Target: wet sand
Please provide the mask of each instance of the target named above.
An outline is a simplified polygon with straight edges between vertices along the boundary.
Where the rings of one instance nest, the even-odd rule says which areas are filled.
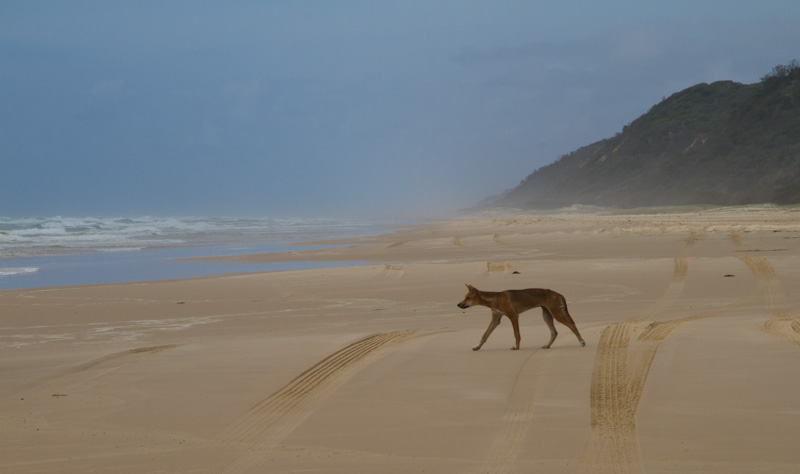
[[[227,258],[231,261],[366,261],[364,266],[236,275],[200,279],[0,291],[0,473],[158,472],[185,473],[329,472],[546,473],[627,472],[795,473],[800,469],[800,409],[800,294],[800,211],[770,208],[631,216],[486,214],[415,226],[382,236],[335,242],[346,247]],[[522,350],[508,351],[515,338],[506,320],[479,352],[471,351],[490,321],[488,308],[456,308],[466,291],[465,282],[488,291],[542,286],[562,293],[587,344],[584,348],[564,325],[551,349],[539,349],[550,337],[537,308],[521,315]]]

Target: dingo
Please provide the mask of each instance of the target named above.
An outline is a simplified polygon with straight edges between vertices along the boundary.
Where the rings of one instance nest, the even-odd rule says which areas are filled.
[[[490,308],[492,313],[492,319],[486,331],[483,335],[478,345],[474,346],[473,350],[477,351],[483,346],[492,332],[500,324],[503,314],[510,319],[513,327],[516,343],[512,350],[518,350],[520,345],[519,314],[532,308],[541,307],[543,311],[543,318],[550,330],[551,336],[550,341],[541,348],[546,349],[550,347],[558,335],[553,322],[554,318],[569,328],[576,335],[582,346],[586,345],[568,311],[565,298],[560,294],[548,289],[534,289],[510,290],[499,292],[480,291],[470,285],[466,285],[469,291],[463,301],[458,303],[458,307],[465,309],[475,305],[482,305]]]

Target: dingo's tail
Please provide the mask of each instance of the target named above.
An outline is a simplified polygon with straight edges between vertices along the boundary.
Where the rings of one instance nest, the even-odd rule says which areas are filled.
[[[575,323],[568,309],[567,303],[565,297],[560,294],[558,295],[559,299],[559,303],[560,309],[563,309],[563,314],[565,319],[574,326],[576,324]]]

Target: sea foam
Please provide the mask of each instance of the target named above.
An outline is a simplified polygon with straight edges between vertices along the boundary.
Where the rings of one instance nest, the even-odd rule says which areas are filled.
[[[340,236],[363,235],[373,233],[377,227],[374,222],[351,220],[289,218],[283,219],[225,218],[129,217],[56,217],[14,218],[0,217],[0,258],[66,254],[105,251],[134,251],[148,248],[190,245],[213,245],[240,241],[247,242],[253,241],[283,243],[300,240],[322,239]]]
[[[18,268],[12,267],[8,267],[6,268],[0,267],[0,276],[10,276],[26,274],[34,273],[40,270],[38,267],[22,267]]]
[[[323,219],[185,218],[165,217],[109,218],[94,217],[0,218],[0,290],[25,288],[198,277],[226,273],[291,270],[356,264],[360,262],[289,262],[262,264],[224,264],[217,262],[184,261],[188,258],[253,253],[286,251],[289,244],[375,235],[411,222]],[[293,250],[308,248],[293,246]]]

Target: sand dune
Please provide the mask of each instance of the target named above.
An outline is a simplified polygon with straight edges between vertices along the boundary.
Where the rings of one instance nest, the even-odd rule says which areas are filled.
[[[391,234],[342,242],[337,248],[221,258],[233,261],[317,260],[366,262],[362,266],[216,277],[203,279],[8,291],[0,291],[0,473],[158,472],[185,473],[327,472],[548,473],[799,472],[800,410],[800,294],[800,214],[792,209],[749,209],[654,215],[479,215],[411,227]],[[502,324],[478,353],[471,350],[490,320],[487,308],[457,309],[466,282],[485,290],[546,286],[564,294],[588,346],[582,348],[563,325],[551,350],[538,349],[550,336],[537,309],[523,314],[521,351],[508,351],[514,339],[509,323]]]

